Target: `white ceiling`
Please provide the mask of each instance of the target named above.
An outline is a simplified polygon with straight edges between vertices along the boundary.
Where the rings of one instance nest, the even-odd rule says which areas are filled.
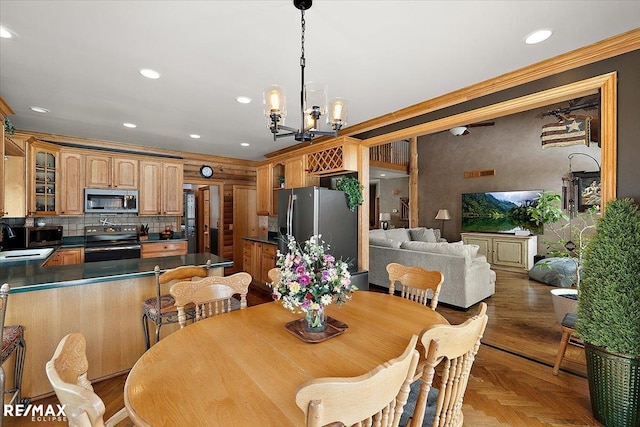
[[[18,129],[132,143],[147,146],[255,160],[263,159],[264,154],[295,144],[291,138],[273,141],[262,114],[262,89],[275,82],[287,88],[288,126],[299,123],[300,58],[300,13],[289,0],[129,1],[72,1],[0,0],[0,24],[19,35],[13,39],[0,39],[0,94],[16,113],[9,118]],[[391,1],[316,0],[306,15],[306,81],[323,81],[329,85],[329,97],[340,96],[350,100],[349,123],[356,124],[639,27],[640,1]],[[542,44],[530,46],[523,43],[524,36],[538,28],[552,28],[555,34]],[[151,68],[161,72],[160,80],[149,80],[138,75],[139,68]],[[234,101],[239,94],[251,97],[254,102],[245,106]],[[30,112],[30,105],[50,109],[49,115]],[[123,128],[122,122],[136,123],[136,129]],[[197,141],[188,137],[193,132],[203,137]]]

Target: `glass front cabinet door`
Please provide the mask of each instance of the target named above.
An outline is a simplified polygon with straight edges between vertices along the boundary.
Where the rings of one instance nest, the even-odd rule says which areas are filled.
[[[28,211],[29,216],[52,215],[57,215],[58,209],[58,200],[56,196],[58,189],[58,161],[59,151],[57,147],[46,144],[38,143],[30,143],[29,169],[30,177],[30,192],[28,200],[29,204]]]

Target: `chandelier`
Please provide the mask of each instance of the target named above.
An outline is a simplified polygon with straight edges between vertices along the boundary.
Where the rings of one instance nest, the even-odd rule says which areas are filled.
[[[278,85],[271,85],[264,90],[264,110],[269,130],[273,135],[274,141],[278,138],[293,136],[296,141],[306,141],[310,142],[318,135],[338,136],[338,131],[346,125],[347,113],[347,100],[340,98],[334,98],[327,110],[327,84],[316,82],[309,82],[305,84],[305,51],[304,47],[305,37],[305,11],[312,6],[312,0],[293,0],[294,6],[301,11],[301,55],[300,59],[301,77],[300,105],[301,117],[301,124],[299,128],[285,126],[286,110],[286,98],[284,89]],[[319,127],[320,117],[326,115],[326,121],[331,127],[332,131],[321,131]]]

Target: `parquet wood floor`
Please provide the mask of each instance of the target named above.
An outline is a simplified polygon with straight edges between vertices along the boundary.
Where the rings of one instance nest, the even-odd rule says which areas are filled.
[[[474,364],[464,401],[465,426],[471,427],[566,426],[602,426],[591,415],[587,381],[584,377],[584,357],[581,349],[570,345],[561,371],[558,376],[553,376],[551,371],[560,337],[559,327],[554,317],[549,292],[551,287],[528,280],[524,274],[497,272],[496,294],[487,300],[489,319],[487,330]],[[123,406],[123,391],[126,374],[94,383],[95,392],[105,401],[108,417]],[[439,304],[438,309],[451,323],[459,323],[475,313],[476,307],[472,307],[467,313]],[[67,424],[60,422],[35,423],[29,419],[13,417],[5,420],[5,425],[11,427],[62,426]],[[249,294],[248,304],[254,305],[271,300],[270,295],[255,289]],[[54,396],[35,403],[58,403]],[[579,376],[567,371],[579,372]],[[128,425],[124,421],[119,427]]]

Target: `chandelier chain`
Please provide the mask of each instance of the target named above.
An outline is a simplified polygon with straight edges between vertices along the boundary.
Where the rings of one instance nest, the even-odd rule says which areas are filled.
[[[301,13],[301,66],[304,66],[305,58],[305,50],[304,46],[305,40],[305,32],[306,24],[304,16],[304,10],[302,10]]]

